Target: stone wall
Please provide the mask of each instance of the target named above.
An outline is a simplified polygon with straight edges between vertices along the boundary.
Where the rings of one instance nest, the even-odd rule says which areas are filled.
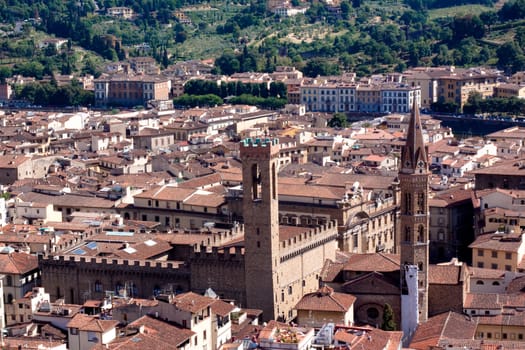
[[[106,291],[123,294],[125,289],[127,296],[132,297],[148,298],[161,290],[188,291],[190,287],[190,276],[188,266],[175,262],[160,262],[145,260],[133,260],[96,258],[72,256],[39,256],[39,266],[42,272],[42,286],[50,293],[51,299],[64,298],[66,303],[82,303],[89,299],[100,299],[106,297]]]

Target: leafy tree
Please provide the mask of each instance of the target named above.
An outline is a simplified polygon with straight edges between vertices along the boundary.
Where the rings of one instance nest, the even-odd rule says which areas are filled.
[[[482,22],[490,29],[491,26],[497,23],[498,19],[498,16],[496,12],[494,11],[486,11],[481,13],[480,13],[479,17]]]
[[[15,65],[14,69],[14,73],[17,74],[28,77],[34,77],[38,79],[42,79],[44,71],[44,67],[40,62],[34,61],[29,61],[31,62],[24,63],[20,65]]]
[[[187,33],[184,31],[179,31],[175,33],[175,41],[178,43],[182,43],[187,40]]]
[[[7,78],[11,77],[13,74],[12,69],[8,66],[0,66],[0,83],[5,83]]]
[[[480,113],[481,111],[481,107],[482,97],[480,93],[478,92],[471,92],[469,95],[467,102],[463,107],[463,112],[467,114],[471,114]]]
[[[203,95],[191,95],[185,94],[178,97],[173,100],[175,106],[188,107],[207,107],[219,105],[223,105],[223,100],[219,96],[211,94]]]
[[[282,82],[272,82],[271,81],[270,86],[269,96],[273,97],[282,98],[286,98],[287,94],[287,90],[286,85]]]
[[[497,67],[504,70],[508,73],[513,73],[517,71],[523,70],[525,67],[525,60],[523,52],[519,46],[514,42],[506,42],[498,48],[496,52],[498,59]]]
[[[343,54],[339,56],[339,64],[341,64],[342,65],[344,70],[347,71],[351,70],[351,69],[355,64],[355,60],[351,55],[347,53],[343,53]]]
[[[245,72],[250,71],[256,71],[257,69],[257,60],[254,54],[249,51],[247,46],[245,45],[243,49],[243,53],[239,56],[240,66],[241,70]]]
[[[499,16],[501,20],[505,21],[506,20],[512,20],[525,18],[525,0],[515,0],[513,1],[509,1],[505,3],[499,12]]]
[[[230,104],[244,104],[257,106],[261,108],[272,109],[276,109],[283,108],[286,103],[286,99],[281,99],[273,97],[264,98],[251,95],[247,94],[245,94],[229,99]]]
[[[460,110],[458,104],[451,102],[438,101],[436,102],[431,104],[431,107],[432,111],[436,112],[447,113],[456,113]]]
[[[409,10],[404,12],[402,16],[400,17],[400,21],[405,24],[410,25],[425,24],[427,21],[427,16],[426,12],[420,11],[415,11]]]
[[[94,60],[91,58],[85,58],[83,64],[81,71],[82,74],[90,74],[97,78],[101,75],[101,72]]]
[[[511,98],[500,98],[482,99],[480,94],[472,94],[463,108],[464,113],[472,114],[477,113],[493,113],[515,115],[523,115],[525,112],[525,101],[521,99],[513,97]]]
[[[384,305],[383,312],[383,319],[382,326],[381,328],[386,331],[393,331],[397,329],[397,326],[395,322],[393,309],[392,309],[391,305],[387,303],[387,304]]]
[[[344,128],[348,126],[348,121],[347,116],[343,113],[334,113],[333,117],[329,120],[327,124],[329,127],[336,128]]]
[[[453,63],[453,59],[450,51],[449,50],[448,46],[443,44],[439,46],[439,50],[437,55],[433,58],[433,63],[436,65],[452,65]]]
[[[309,77],[313,77],[331,75],[335,75],[339,74],[339,66],[322,58],[315,58],[309,61],[308,61],[303,70],[304,74]]]
[[[520,46],[521,50],[525,48],[525,28],[521,27],[516,29],[515,38],[516,43]]]
[[[451,25],[453,32],[453,41],[458,42],[465,38],[469,37],[473,37],[479,39],[483,37],[485,29],[483,23],[478,16],[468,15],[467,16],[455,17]]]
[[[343,2],[342,0],[340,6],[341,10],[341,14],[344,19],[349,19],[351,10],[351,6],[348,1],[349,0],[344,0]]]
[[[228,75],[235,73],[240,71],[240,63],[238,59],[234,53],[230,51],[225,52],[219,57],[215,61],[215,66],[220,73]]]
[[[15,88],[17,98],[26,100],[34,104],[46,106],[76,106],[80,105],[87,106],[92,104],[94,100],[94,92],[83,90],[80,84],[73,82],[72,84],[58,87],[54,82],[47,82],[45,83],[33,83],[25,85],[21,88]]]

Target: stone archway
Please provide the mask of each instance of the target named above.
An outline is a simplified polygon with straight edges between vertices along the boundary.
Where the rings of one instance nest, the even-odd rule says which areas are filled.
[[[364,238],[368,232],[367,226],[368,227],[369,216],[366,212],[360,211],[349,217],[345,225],[345,232],[344,237],[341,248],[342,250],[352,252],[362,252],[362,247],[364,243]]]

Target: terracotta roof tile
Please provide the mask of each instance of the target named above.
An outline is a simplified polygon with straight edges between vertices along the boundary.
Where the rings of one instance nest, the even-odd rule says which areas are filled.
[[[468,316],[453,312],[447,312],[435,316],[428,319],[428,321],[419,325],[413,337],[409,348],[417,350],[427,350],[428,348],[437,346],[441,338],[462,339],[473,339],[476,331],[476,322]]]
[[[330,259],[326,259],[324,263],[323,267],[320,274],[320,277],[323,282],[332,282],[338,277],[344,266],[344,263],[334,262],[333,263]]]
[[[148,316],[144,316],[129,324],[127,328],[140,329],[144,330],[124,338],[120,338],[109,344],[109,349],[120,350],[155,350],[159,349],[174,350],[180,349],[180,345],[190,340],[195,333],[190,330],[182,328],[176,326]]]
[[[503,270],[499,270],[484,268],[472,267],[468,267],[469,274],[471,278],[477,278],[498,279],[504,279],[505,275],[505,271]]]
[[[235,309],[235,306],[232,305],[221,300],[216,300],[211,304],[211,308],[212,312],[222,317],[225,317]]]
[[[494,293],[468,293],[465,298],[465,300],[463,304],[464,308],[471,309],[501,309],[502,305],[499,299],[499,295]]]
[[[400,268],[400,256],[396,254],[378,253],[370,253],[366,254],[352,254],[346,262],[343,270],[346,271],[369,272],[387,272],[398,271]]]
[[[485,249],[490,250],[509,252],[518,252],[519,248],[524,244],[521,237],[513,237],[509,234],[505,235],[501,234],[485,234],[477,237],[475,241],[469,245],[469,248]]]
[[[353,305],[356,299],[353,295],[342,293],[338,293],[328,286],[325,285],[315,292],[304,295],[302,299],[296,304],[295,309],[298,310],[326,311],[341,312],[346,313]]]
[[[197,177],[194,178],[183,182],[178,185],[182,188],[190,188],[194,189],[199,188],[203,188],[220,184],[222,183],[222,178],[220,174],[214,173],[216,174],[213,174]]]
[[[340,200],[344,196],[346,189],[339,187],[320,186],[312,185],[286,184],[288,185],[279,187],[279,196],[288,196],[301,197],[318,198],[336,200]]]
[[[28,272],[38,268],[38,257],[24,253],[14,252],[9,254],[0,254],[0,274],[24,274]]]
[[[187,292],[182,294],[176,295],[173,299],[172,303],[179,309],[193,313],[196,313],[207,307],[212,305],[215,300],[211,298],[207,297],[191,292]]]
[[[520,277],[516,278],[509,283],[507,287],[507,293],[524,292],[525,290],[525,276]]]
[[[322,185],[346,187],[348,184],[353,185],[356,181],[365,189],[378,189],[382,188],[387,189],[391,186],[395,178],[394,176],[381,176],[373,175],[351,174],[336,174],[327,172],[318,179],[314,180],[315,184]]]
[[[461,266],[451,265],[433,265],[432,263],[429,267],[429,284],[443,284],[456,285],[460,282],[460,278]]]
[[[70,328],[78,328],[79,330],[86,331],[99,332],[103,333],[117,326],[119,322],[115,320],[101,320],[93,316],[78,313],[68,322],[67,327]]]
[[[215,208],[220,206],[225,203],[225,198],[223,195],[217,194],[210,192],[200,190],[188,196],[184,201],[184,204],[189,205]]]
[[[161,187],[157,187],[147,191],[141,193],[134,196],[134,197],[139,198],[155,199],[160,200],[181,201],[185,199],[194,192],[194,189],[184,188],[172,186],[163,186]]]
[[[335,333],[334,338],[341,342],[348,344],[348,347],[354,349],[380,350],[389,349],[397,349],[401,348],[402,332],[396,331],[386,331],[368,326],[363,327],[340,327]]]

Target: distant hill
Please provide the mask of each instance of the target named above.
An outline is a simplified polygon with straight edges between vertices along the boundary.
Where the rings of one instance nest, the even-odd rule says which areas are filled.
[[[136,0],[19,0],[0,3],[0,65],[10,70],[0,74],[19,73],[29,74],[37,77],[55,72],[99,73],[104,61],[116,61],[131,56],[152,56],[163,68],[179,60],[216,58],[216,73],[228,73],[246,71],[273,71],[277,65],[294,65],[310,77],[322,74],[338,74],[344,71],[352,71],[360,75],[403,70],[409,66],[432,65],[453,65],[460,66],[493,65],[509,72],[525,69],[525,2],[518,0],[499,2],[492,0],[405,0],[341,0],[339,7],[317,1],[293,0],[291,4],[307,12],[291,17],[284,17],[268,11],[265,2],[242,0],[232,1]],[[69,44],[59,47],[39,47],[38,41],[47,36],[67,39]],[[120,6],[128,6],[130,15],[121,16],[107,9]]]

